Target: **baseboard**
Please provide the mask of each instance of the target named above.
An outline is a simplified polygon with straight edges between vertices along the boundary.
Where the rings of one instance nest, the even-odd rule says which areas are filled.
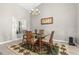
[[[62,43],[68,43],[68,41],[61,40],[57,40],[55,39],[54,41]]]
[[[16,39],[14,40],[9,40],[4,42],[0,42],[0,45],[12,42],[13,41],[22,40],[20,39]]]

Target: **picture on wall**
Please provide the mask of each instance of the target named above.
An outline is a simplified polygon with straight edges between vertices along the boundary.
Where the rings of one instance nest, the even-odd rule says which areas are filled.
[[[41,19],[41,23],[42,25],[47,24],[53,24],[53,17],[46,17],[48,18],[43,18]]]

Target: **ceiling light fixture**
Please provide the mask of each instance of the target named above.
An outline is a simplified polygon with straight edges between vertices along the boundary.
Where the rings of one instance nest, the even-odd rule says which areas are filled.
[[[36,9],[31,9],[29,13],[30,13],[30,14],[35,16],[40,14],[40,13],[39,9],[35,8]]]

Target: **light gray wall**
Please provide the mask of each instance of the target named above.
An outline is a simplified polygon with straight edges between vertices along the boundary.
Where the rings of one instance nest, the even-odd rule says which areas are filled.
[[[0,42],[2,42],[7,41],[12,39],[12,28],[13,30],[12,25],[12,20],[14,16],[16,19],[21,18],[26,20],[26,28],[30,29],[30,16],[28,12],[28,11],[21,7],[16,4],[10,4],[4,3],[6,4],[0,4]]]
[[[76,29],[76,31],[77,43],[79,43],[79,5],[78,3],[76,9],[77,7],[77,14],[76,17],[77,15],[76,21],[76,26],[77,24]]]
[[[50,3],[44,3],[46,4],[41,4],[41,5],[37,7],[40,11],[40,15],[36,16],[31,16],[31,26],[32,24],[31,28],[33,32],[35,28],[36,29],[39,29],[37,30],[42,29],[44,29],[46,34],[48,34],[52,31],[55,31],[54,38],[58,40],[68,40],[68,37],[71,36],[75,37],[76,31],[75,33],[76,29],[75,30],[76,22],[75,20],[76,18],[76,14],[75,10],[76,12],[75,4],[70,4],[62,3],[64,4],[60,3],[61,4],[57,3],[58,4]],[[41,25],[41,18],[45,18],[43,17],[53,17],[53,24],[47,25]]]

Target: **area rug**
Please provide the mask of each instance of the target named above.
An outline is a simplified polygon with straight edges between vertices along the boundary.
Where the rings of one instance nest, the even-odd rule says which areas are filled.
[[[21,43],[17,44],[16,44],[8,46],[8,49],[13,52],[17,55],[38,55],[38,54],[31,51],[22,47],[19,45]]]
[[[17,55],[41,55],[28,49],[21,46],[22,43],[18,43],[20,44],[15,44],[8,46],[8,49],[13,52]],[[61,49],[59,49],[58,55],[68,55],[68,52],[64,54],[63,54],[59,51],[61,51]],[[42,55],[46,55],[48,54],[44,54]]]

